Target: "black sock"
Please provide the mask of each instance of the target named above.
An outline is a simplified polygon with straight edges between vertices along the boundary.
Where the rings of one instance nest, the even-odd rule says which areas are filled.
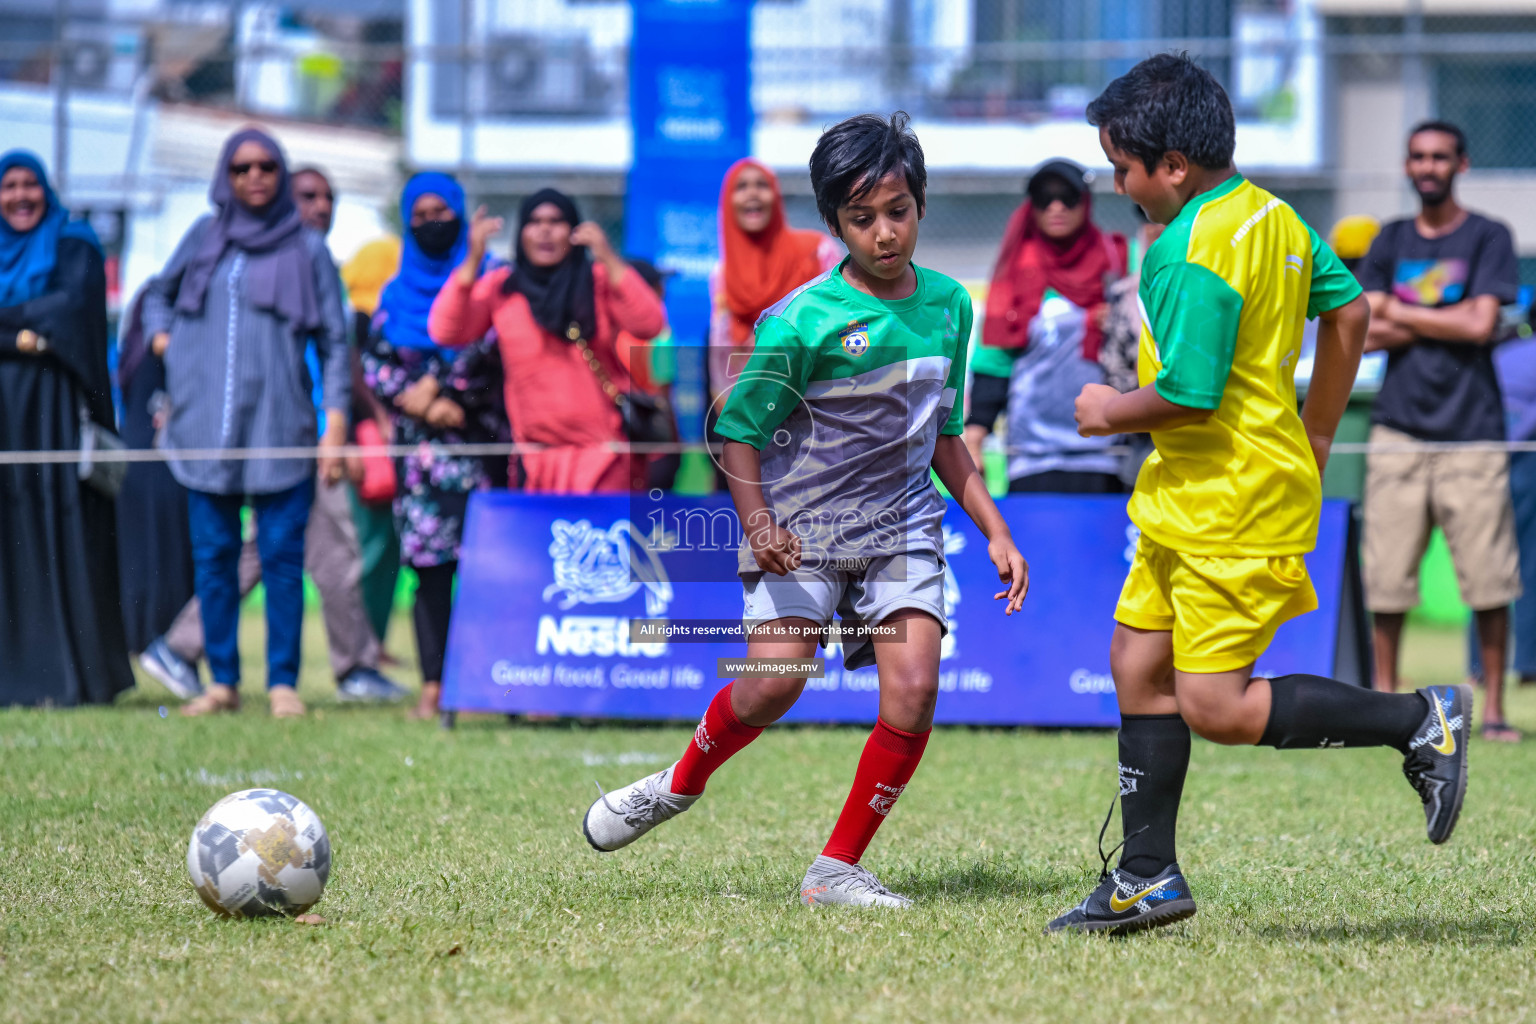
[[[1175,844],[1177,815],[1191,750],[1191,732],[1180,715],[1122,715],[1119,737],[1119,770],[1122,825],[1126,841],[1120,857],[1120,867],[1142,877],[1151,878],[1176,860]]]
[[[1295,674],[1271,679],[1272,707],[1260,744],[1281,749],[1388,746],[1407,753],[1407,744],[1428,712],[1425,700],[1417,694],[1396,694],[1380,692],[1313,675]]]

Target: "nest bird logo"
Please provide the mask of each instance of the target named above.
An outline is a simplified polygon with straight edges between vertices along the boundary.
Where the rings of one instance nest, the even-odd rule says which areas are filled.
[[[559,608],[568,609],[576,605],[621,602],[644,588],[647,617],[662,617],[674,596],[673,587],[657,554],[641,531],[628,519],[615,520],[605,531],[584,519],[572,522],[557,518],[551,528],[553,538],[548,550],[552,559],[554,581],[543,590],[543,599],[547,602],[559,597]]]

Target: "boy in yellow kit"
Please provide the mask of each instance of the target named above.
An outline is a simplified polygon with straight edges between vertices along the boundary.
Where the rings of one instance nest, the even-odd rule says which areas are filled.
[[[1076,402],[1079,431],[1086,436],[1150,432],[1156,448],[1141,470],[1128,511],[1142,533],[1115,615],[1111,660],[1121,714],[1119,781],[1125,837],[1119,862],[1081,904],[1051,922],[1047,930],[1132,932],[1192,917],[1196,905],[1175,858],[1175,827],[1193,730],[1213,742],[1295,748],[1391,746],[1405,754],[1403,771],[1423,801],[1431,842],[1449,839],[1464,799],[1471,696],[1469,687],[1429,687],[1412,694],[1385,694],[1306,674],[1254,679],[1253,668],[1281,623],[1318,607],[1302,556],[1314,547],[1321,504],[1320,477],[1358,366],[1370,313],[1355,278],[1291,207],[1244,179],[1231,164],[1236,139],[1232,108],[1220,84],[1185,56],[1158,55],[1111,83],[1087,110],[1115,172],[1115,185],[1166,230],[1145,256],[1139,290],[1143,319],[1138,365],[1140,389],[1123,394],[1103,385],[1087,385]],[[1307,318],[1320,318],[1314,373],[1304,409],[1297,415],[1294,373]]]

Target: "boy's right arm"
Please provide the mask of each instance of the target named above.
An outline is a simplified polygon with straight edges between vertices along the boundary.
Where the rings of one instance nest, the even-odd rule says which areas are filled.
[[[778,426],[803,399],[814,360],[814,351],[782,317],[769,316],[758,325],[753,353],[733,386],[715,429],[725,439],[721,459],[733,500],[759,568],[782,576],[800,565],[801,551],[800,538],[778,524],[764,494],[761,479],[761,450],[775,439]]]
[[[723,446],[721,460],[731,495],[758,566],[765,571],[784,575],[800,566],[802,554],[800,537],[778,525],[766,500],[761,484],[760,451],[745,442],[727,440]]]

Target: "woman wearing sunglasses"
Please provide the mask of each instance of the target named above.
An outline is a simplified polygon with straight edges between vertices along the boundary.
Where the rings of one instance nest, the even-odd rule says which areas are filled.
[[[1008,223],[988,294],[982,338],[972,357],[974,375],[965,438],[979,462],[981,444],[1006,406],[1009,492],[1116,493],[1122,491],[1117,457],[1106,451],[1114,438],[1082,438],[1077,433],[1073,402],[1084,384],[1105,382],[1099,360],[1107,286],[1126,272],[1126,242],[1122,236],[1100,231],[1092,222],[1088,176],[1081,167],[1064,159],[1043,164],[1027,183],[1027,197]]]
[[[325,449],[344,444],[351,374],[337,272],[319,233],[302,225],[280,146],[266,133],[248,127],[227,139],[209,193],[216,211],[196,221],[145,295],[143,317],[155,351],[164,355],[170,411],[165,437],[173,475],[188,489],[196,589],[203,617],[206,654],[214,685],[181,709],[192,716],[239,709],[240,662],[237,644],[242,505],[253,507],[265,591],[268,632],[267,686],[272,714],[283,718],[304,714],[296,692],[303,608],[304,537],[314,490],[315,464],[302,459],[175,459],[176,450],[314,446],[318,432],[304,350],[313,342],[321,365]],[[321,456],[318,471],[329,480],[339,479],[341,466],[335,457]]]

